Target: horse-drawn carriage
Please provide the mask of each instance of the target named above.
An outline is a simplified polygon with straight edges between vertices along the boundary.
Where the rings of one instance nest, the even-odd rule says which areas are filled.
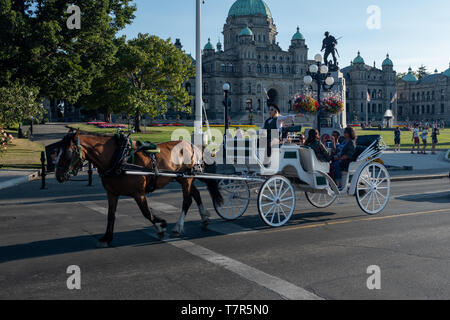
[[[225,220],[234,220],[239,218],[246,212],[251,200],[252,189],[259,188],[257,204],[260,217],[268,225],[272,227],[279,227],[285,225],[290,219],[295,209],[296,201],[296,191],[304,193],[309,203],[318,208],[326,208],[333,204],[339,196],[355,196],[357,203],[364,212],[371,215],[380,213],[386,206],[389,200],[390,192],[390,175],[379,158],[386,146],[380,136],[364,136],[357,139],[357,152],[347,171],[343,173],[343,185],[340,190],[329,174],[330,170],[330,163],[319,161],[311,148],[294,144],[282,144],[279,149],[273,149],[270,163],[264,163],[258,149],[253,147],[249,141],[234,141],[234,156],[233,173],[224,174],[194,173],[187,174],[181,173],[159,172],[158,175],[170,177],[212,179],[219,180],[220,189],[224,199],[223,204],[214,206],[217,214]],[[155,175],[151,170],[135,168],[126,169],[126,174],[133,175]]]

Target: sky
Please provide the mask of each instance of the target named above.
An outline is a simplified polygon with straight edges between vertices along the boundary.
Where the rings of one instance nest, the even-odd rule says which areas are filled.
[[[312,1],[290,0],[265,0],[271,11],[278,31],[277,40],[283,50],[287,50],[298,25],[309,49],[309,59],[313,59],[314,55],[320,52],[324,32],[329,31],[337,38],[341,37],[338,47],[341,58],[339,59],[341,68],[349,65],[360,50],[366,64],[380,67],[388,52],[397,72],[406,72],[410,66],[415,70],[424,65],[430,73],[437,69],[442,72],[449,68],[450,58],[450,0],[429,0],[425,1],[411,0],[345,0],[341,1],[331,0]],[[179,37],[185,51],[195,57],[195,0],[134,0],[137,8],[135,21],[120,33],[131,39],[142,33],[153,34],[165,39],[170,38],[174,41]],[[223,44],[222,31],[230,8],[236,0],[205,0],[202,10],[202,48],[210,37],[214,46],[220,39]],[[375,11],[371,10],[371,6],[376,6]],[[367,27],[369,21],[372,28]]]

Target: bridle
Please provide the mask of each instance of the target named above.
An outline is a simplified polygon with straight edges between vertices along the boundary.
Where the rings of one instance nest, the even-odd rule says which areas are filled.
[[[79,136],[77,138],[75,142],[74,140],[75,134],[71,132],[71,137],[67,136],[66,135],[66,139],[71,140],[75,143],[74,144],[71,148],[70,150],[72,155],[70,164],[68,170],[69,174],[72,174],[73,176],[77,176],[80,169],[82,167],[85,160],[83,157],[82,148]],[[58,156],[58,160],[56,162],[55,167],[57,170],[59,162],[60,158]],[[62,147],[60,148],[65,148],[64,141]],[[60,150],[60,155],[63,151],[64,150]]]

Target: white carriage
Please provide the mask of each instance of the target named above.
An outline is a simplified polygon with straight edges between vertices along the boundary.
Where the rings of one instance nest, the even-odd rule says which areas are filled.
[[[280,157],[277,166],[263,165],[257,153],[253,151],[246,155],[254,161],[245,160],[244,164],[234,165],[237,175],[221,180],[219,184],[225,201],[223,205],[215,207],[217,214],[227,220],[235,220],[242,216],[248,208],[251,197],[251,189],[255,187],[254,183],[258,181],[261,185],[258,194],[257,204],[260,217],[268,225],[272,227],[279,227],[284,225],[290,220],[295,209],[296,201],[296,191],[304,192],[309,203],[318,208],[325,208],[333,204],[339,196],[355,196],[357,203],[364,212],[370,215],[378,214],[386,207],[390,196],[390,176],[380,157],[386,146],[380,136],[360,137],[360,140],[364,140],[364,145],[359,145],[359,154],[353,163],[351,162],[347,172],[343,172],[342,187],[340,191],[330,175],[330,164],[318,160],[313,150],[308,147],[300,146],[293,144],[285,144],[280,147],[279,152]]]

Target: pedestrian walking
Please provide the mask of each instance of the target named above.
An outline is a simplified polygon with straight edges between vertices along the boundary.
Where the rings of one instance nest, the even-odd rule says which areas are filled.
[[[432,154],[436,154],[435,150],[438,143],[438,137],[436,137],[440,134],[439,129],[437,125],[435,125],[432,131]]]
[[[426,151],[427,146],[428,132],[428,128],[426,127],[425,126],[420,136],[422,140],[423,145],[423,149],[421,153],[423,154],[427,154]]]
[[[420,146],[419,131],[418,126],[416,123],[414,126],[412,137],[413,145],[412,149],[411,154],[414,154],[414,150],[417,145],[417,152],[420,153]]]
[[[395,152],[400,152],[401,136],[401,131],[399,127],[398,126],[394,132],[394,138],[395,148]]]

